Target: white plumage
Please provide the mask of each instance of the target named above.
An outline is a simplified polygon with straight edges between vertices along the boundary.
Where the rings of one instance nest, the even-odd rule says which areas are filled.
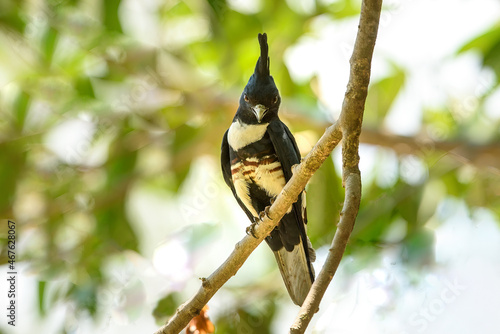
[[[249,125],[241,122],[238,120],[231,124],[228,133],[228,142],[232,149],[236,151],[244,147],[261,139],[264,135],[267,129],[268,123],[261,124],[255,125]]]

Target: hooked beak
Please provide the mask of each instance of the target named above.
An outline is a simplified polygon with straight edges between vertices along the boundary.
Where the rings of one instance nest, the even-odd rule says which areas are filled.
[[[261,104],[259,104],[252,108],[252,109],[254,113],[256,116],[258,123],[261,123],[262,118],[263,118],[266,113],[268,109],[263,105]]]

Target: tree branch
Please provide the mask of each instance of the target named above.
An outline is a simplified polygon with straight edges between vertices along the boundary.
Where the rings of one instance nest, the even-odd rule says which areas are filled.
[[[359,160],[358,149],[365,102],[367,94],[370,77],[371,61],[378,29],[382,0],[364,0],[362,4],[359,27],[353,52],[350,62],[350,76],[339,120],[343,138],[342,152],[343,170],[343,183],[346,190],[346,194],[340,220],[326,261],[303,304],[290,330],[291,334],[304,333],[313,315],[319,309],[319,305],[328,286],[334,276],[343,255],[357,216],[361,199],[361,180],[358,166]]]
[[[285,186],[271,207],[268,216],[260,223],[256,225],[254,230],[256,238],[247,235],[241,241],[236,244],[235,248],[223,264],[211,275],[207,278],[202,278],[202,285],[196,294],[189,300],[178,308],[176,312],[169,322],[158,330],[155,334],[168,334],[177,333],[183,329],[194,316],[196,316],[212,297],[239,269],[254,250],[262,241],[277,225],[290,206],[294,203],[312,176],[326,159],[341,140],[342,136],[338,122],[326,129],[325,133],[301,164],[295,167],[293,176]]]
[[[377,145],[390,148],[398,154],[416,154],[420,152],[425,155],[436,152],[446,152],[459,161],[463,163],[472,164],[479,168],[485,168],[496,174],[500,174],[500,144],[496,143],[484,144],[474,144],[463,140],[447,141],[435,141],[427,137],[420,136],[412,137],[383,133],[377,131],[364,129],[360,139],[362,143]]]
[[[344,182],[346,189],[346,198],[342,215],[334,240],[334,245],[331,252],[338,266],[354,223],[358,211],[361,192],[361,186],[358,165],[359,158],[358,154],[359,138],[370,73],[371,57],[378,27],[378,19],[380,12],[381,0],[368,0],[368,4],[363,3],[361,14],[360,28],[351,60],[351,74],[340,120],[328,128],[318,142],[305,158],[302,163],[295,168],[293,176],[285,186],[271,207],[267,218],[255,227],[255,238],[247,235],[241,241],[236,244],[235,248],[223,264],[211,275],[207,278],[202,278],[202,285],[196,294],[189,300],[178,308],[176,312],[169,322],[158,330],[155,334],[179,333],[188,323],[192,318],[198,314],[211,298],[239,269],[251,253],[274,228],[305,187],[309,180],[343,138],[343,158]],[[326,269],[325,265],[315,284],[321,288],[312,289],[304,305],[313,305],[318,304],[323,294],[322,287],[326,288],[333,275],[326,277],[324,273],[331,271],[332,267]],[[302,322],[304,330],[308,322]]]

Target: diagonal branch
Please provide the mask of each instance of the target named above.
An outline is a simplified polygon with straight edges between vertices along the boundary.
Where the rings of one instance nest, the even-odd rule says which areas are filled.
[[[370,72],[371,57],[378,26],[378,20],[381,0],[368,0],[369,4],[363,3],[361,14],[360,28],[351,61],[351,74],[340,120],[328,128],[318,142],[305,158],[302,163],[295,168],[293,175],[272,205],[266,218],[254,230],[256,238],[247,235],[241,241],[236,244],[235,248],[223,264],[207,278],[202,278],[202,285],[196,294],[189,300],[178,308],[176,312],[166,325],[162,326],[155,334],[179,333],[193,317],[197,315],[212,297],[239,269],[254,250],[279,222],[288,209],[301,193],[312,176],[343,138],[343,156],[344,184],[346,188],[346,199],[341,220],[334,240],[333,253],[338,266],[353,226],[359,205],[361,188],[358,164],[359,159],[358,150],[363,112]],[[324,292],[314,297],[315,292],[321,292],[321,289],[312,289],[304,304],[313,305],[318,304]],[[322,282],[326,272],[332,268],[324,268],[318,277],[317,281]],[[325,290],[333,275],[326,280]],[[306,321],[301,328],[305,329],[309,321]],[[315,284],[322,288],[324,284]]]
[[[475,144],[464,140],[444,141],[435,141],[428,137],[423,136],[411,137],[385,133],[373,130],[364,129],[360,139],[364,143],[386,147],[391,149],[398,154],[421,154],[425,156],[437,152],[443,152],[451,156],[462,163],[472,164],[478,168],[486,169],[498,175],[500,174],[500,143],[496,142],[485,144]]]
[[[339,121],[343,136],[342,154],[343,168],[343,183],[346,190],[346,194],[339,224],[326,260],[320,272],[290,329],[291,334],[304,333],[312,317],[317,310],[325,292],[334,275],[343,255],[357,216],[361,199],[361,180],[358,166],[359,160],[358,150],[365,103],[370,77],[371,61],[377,35],[382,0],[363,0],[358,33],[350,63],[350,75]]]
[[[266,218],[254,228],[256,238],[247,235],[235,245],[235,248],[223,264],[207,278],[202,278],[202,285],[196,294],[189,300],[178,308],[176,312],[166,325],[162,326],[155,334],[166,334],[179,333],[194,316],[198,315],[201,310],[218,290],[237,272],[249,256],[262,241],[277,225],[288,209],[296,200],[312,176],[326,159],[341,140],[342,135],[338,122],[328,128],[315,146],[305,158],[301,164],[295,167],[293,176],[285,186],[272,205]]]

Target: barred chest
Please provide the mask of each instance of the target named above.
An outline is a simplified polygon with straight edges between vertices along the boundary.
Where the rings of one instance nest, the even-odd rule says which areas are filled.
[[[268,124],[259,124],[251,125],[242,123],[235,121],[231,126],[228,133],[228,141],[230,148],[231,170],[233,182],[238,195],[244,202],[251,196],[251,192],[254,186],[258,186],[259,190],[263,190],[270,198],[279,194],[285,184],[285,180],[281,165],[275,151],[269,136],[266,132]]]

